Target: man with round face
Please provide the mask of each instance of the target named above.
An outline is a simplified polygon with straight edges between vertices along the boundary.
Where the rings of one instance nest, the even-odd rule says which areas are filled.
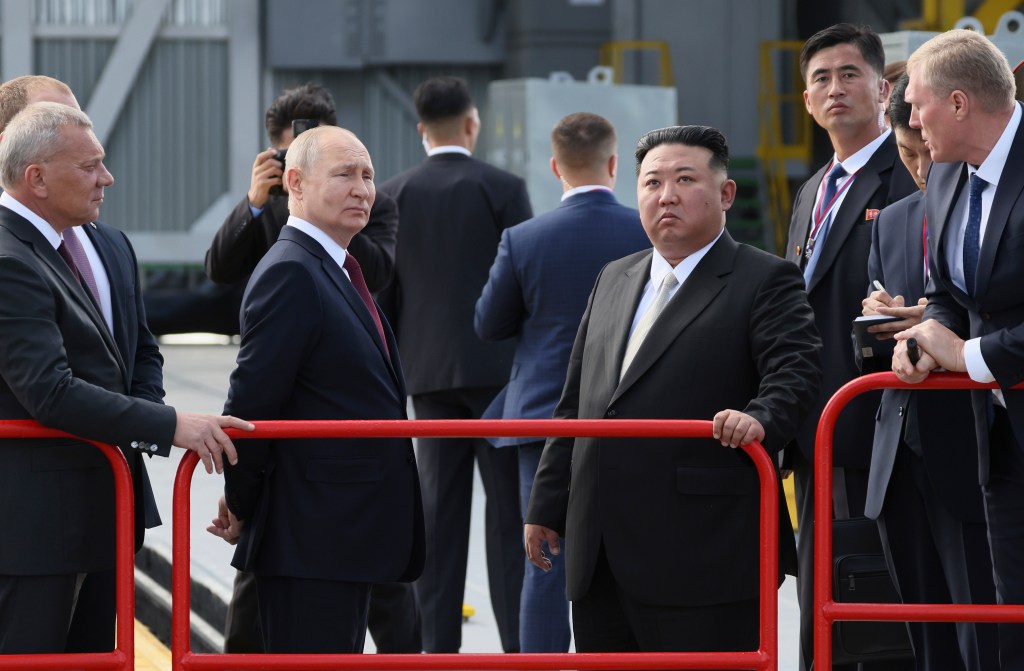
[[[977,382],[997,382],[999,389],[972,393],[979,458],[979,480],[984,495],[988,535],[999,603],[1024,604],[1024,532],[1024,520],[1019,503],[1024,497],[1024,392],[1009,389],[1023,381],[1021,363],[1024,350],[1024,265],[1020,261],[1021,241],[1024,237],[1024,210],[1020,205],[1024,191],[1024,155],[1021,105],[1015,100],[1015,82],[1006,56],[985,37],[969,30],[952,30],[932,38],[910,56],[906,100],[913,105],[910,126],[920,129],[933,159],[925,200],[933,284],[921,323],[898,334],[892,368],[901,379],[914,383],[924,379],[936,368],[966,373]],[[1021,625],[999,624],[1000,668],[1024,668],[1024,640]],[[922,353],[915,365],[908,358],[906,340],[915,337]]]
[[[735,242],[725,229],[725,218],[735,196],[735,183],[727,177],[728,149],[722,133],[704,125],[654,129],[641,138],[636,149],[637,189],[641,221],[654,247],[609,263],[599,274],[578,332],[556,418],[643,418],[711,420],[714,438],[700,440],[552,438],[544,448],[526,516],[525,539],[528,557],[541,570],[551,568],[542,544],[559,553],[559,534],[567,539],[566,575],[577,651],[738,651],[758,648],[758,480],[748,458],[735,448],[757,440],[772,455],[789,442],[818,393],[820,344],[798,269],[778,257]],[[780,508],[780,571],[794,571],[795,545],[787,510]],[[715,538],[695,546],[692,540],[715,528]]]
[[[225,498],[211,532],[239,545],[232,565],[255,576],[264,649],[269,653],[361,653],[365,639],[371,584],[409,581],[418,577],[424,563],[423,519],[416,462],[410,439],[253,440],[225,474]],[[263,419],[405,419],[405,385],[393,333],[373,299],[349,244],[366,224],[375,195],[373,164],[366,149],[352,132],[333,126],[322,126],[302,133],[290,146],[285,178],[289,188],[289,218],[277,241],[257,265],[243,298],[238,366],[231,377],[227,408]]]
[[[824,28],[806,41],[799,57],[806,88],[803,95],[807,112],[827,131],[834,153],[830,161],[801,186],[794,202],[785,257],[802,269],[817,327],[823,339],[823,382],[815,408],[784,455],[784,467],[794,470],[800,535],[800,566],[798,589],[801,611],[800,671],[809,671],[813,660],[813,463],[817,420],[827,400],[844,384],[860,374],[850,343],[851,321],[860,314],[864,290],[868,286],[867,265],[872,221],[880,209],[914,191],[916,187],[899,160],[895,139],[880,112],[890,88],[883,76],[884,54],[879,36],[868,28],[844,23]],[[857,398],[838,418],[833,457],[836,468],[835,492],[843,493],[834,504],[836,517],[862,517],[878,395]]]

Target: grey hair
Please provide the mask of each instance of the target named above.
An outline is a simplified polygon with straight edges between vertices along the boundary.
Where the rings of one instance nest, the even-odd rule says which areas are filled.
[[[65,127],[93,128],[92,122],[85,113],[62,104],[49,102],[39,102],[28,106],[14,117],[4,131],[0,143],[0,186],[9,191],[23,180],[26,169],[31,165],[41,163],[51,159],[62,149],[61,130]]]

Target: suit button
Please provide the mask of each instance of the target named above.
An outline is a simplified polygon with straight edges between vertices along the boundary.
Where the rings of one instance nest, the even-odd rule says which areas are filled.
[[[154,453],[158,451],[159,448],[158,447],[156,444],[152,444],[149,446],[149,450]]]
[[[606,416],[609,417],[614,417],[617,415],[617,411],[613,409],[607,411]]]
[[[898,410],[898,416],[901,417],[904,415],[904,407],[900,406]]]
[[[131,443],[131,447],[134,449],[138,449],[139,447],[139,442],[137,441],[132,441]]]

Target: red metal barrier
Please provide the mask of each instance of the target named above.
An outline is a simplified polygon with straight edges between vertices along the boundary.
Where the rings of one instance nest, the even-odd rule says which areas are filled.
[[[174,486],[172,604],[172,670],[177,671],[240,669],[696,669],[777,669],[778,491],[772,461],[757,442],[743,448],[751,457],[761,478],[760,571],[760,650],[746,652],[653,653],[571,653],[382,655],[306,655],[198,654],[190,651],[189,531],[191,478],[198,459],[193,452],[187,453],[180,464]],[[256,432],[228,431],[232,438],[423,437],[541,436],[602,437],[711,437],[711,421],[663,420],[397,420],[389,421],[288,421],[256,422]]]
[[[833,600],[832,585],[832,524],[818,524],[815,531],[814,564],[814,649],[815,669],[831,671],[832,644],[831,635],[833,622],[843,620],[847,621],[996,622],[1024,622],[1024,605],[889,604],[838,603]],[[832,452],[835,423],[842,409],[857,395],[870,391],[887,388],[932,389],[997,389],[996,383],[985,384],[974,382],[966,374],[934,373],[919,384],[904,383],[893,373],[876,373],[856,378],[839,389],[826,405],[818,424],[815,457],[815,520],[828,520],[832,519]],[[1022,389],[1024,385],[1019,385],[1013,389]]]
[[[112,652],[96,653],[13,655],[0,655],[0,668],[6,671],[68,668],[91,670],[134,669],[134,522],[133,491],[130,472],[123,454],[115,446],[86,440],[102,451],[110,463],[114,473],[116,518],[115,525],[117,543],[115,551],[116,591],[116,647]],[[79,438],[58,430],[46,428],[31,420],[0,420],[0,439],[23,438]]]

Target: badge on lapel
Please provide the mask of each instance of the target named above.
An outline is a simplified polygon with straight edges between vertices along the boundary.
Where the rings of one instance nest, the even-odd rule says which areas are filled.
[[[865,209],[865,221],[872,221],[876,219],[880,211],[879,209]]]

